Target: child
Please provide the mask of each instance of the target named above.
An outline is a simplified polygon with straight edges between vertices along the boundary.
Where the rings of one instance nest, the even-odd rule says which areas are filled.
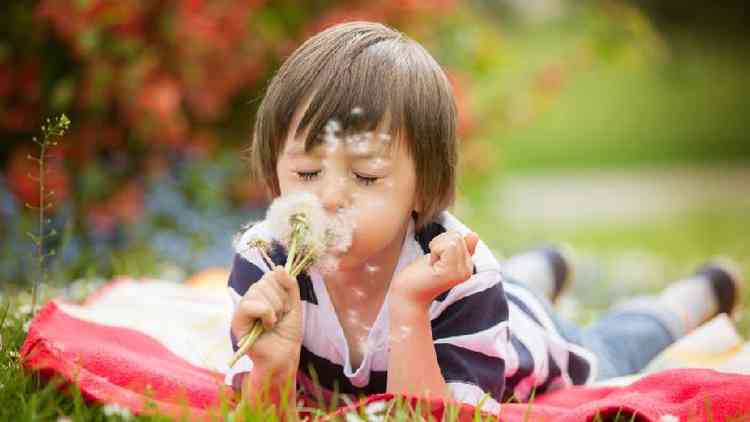
[[[564,385],[583,384],[598,378],[636,372],[653,356],[685,332],[720,311],[731,311],[736,297],[736,280],[720,267],[712,267],[690,281],[678,283],[668,297],[634,305],[612,313],[592,329],[574,329],[557,320],[544,300],[522,285],[506,280],[496,259],[474,233],[445,210],[454,200],[456,155],[456,111],[449,83],[438,64],[420,45],[392,29],[376,23],[355,22],[334,26],[310,38],[287,59],[271,82],[259,109],[251,148],[253,169],[275,197],[301,191],[315,194],[328,213],[348,212],[354,225],[351,248],[339,258],[338,270],[324,273],[311,269],[294,280],[281,268],[270,268],[255,249],[236,256],[228,283],[235,307],[230,331],[234,348],[258,318],[266,330],[229,373],[226,380],[252,402],[269,380],[274,400],[280,400],[285,379],[295,379],[300,390],[328,399],[333,389],[348,395],[366,395],[390,391],[477,403],[487,392],[486,409],[497,410],[500,403],[512,397],[525,401],[535,388],[537,393]],[[241,241],[258,237],[272,242],[267,222],[261,222],[244,233]],[[276,266],[285,263],[285,251],[277,245],[270,254]],[[347,142],[331,142],[324,132],[336,131]],[[679,306],[686,301],[698,304],[696,308]],[[294,400],[297,392],[293,388],[286,399]]]

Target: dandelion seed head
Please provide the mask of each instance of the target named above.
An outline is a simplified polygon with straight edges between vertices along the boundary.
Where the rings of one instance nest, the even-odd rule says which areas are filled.
[[[289,248],[294,226],[293,222],[304,220],[306,232],[304,237],[306,246],[316,251],[325,250],[327,223],[327,216],[316,196],[308,192],[296,192],[275,199],[268,209],[266,217],[269,224],[269,228],[274,237],[278,239],[285,247]]]
[[[344,208],[337,211],[329,220],[328,226],[326,230],[326,243],[328,249],[335,253],[345,253],[351,247],[353,235],[353,225],[354,221],[352,208]]]
[[[312,265],[323,273],[331,273],[338,270],[339,256],[347,252],[350,248],[352,243],[354,227],[351,209],[346,208],[338,210],[334,215],[328,216],[325,233],[325,248],[318,260]]]

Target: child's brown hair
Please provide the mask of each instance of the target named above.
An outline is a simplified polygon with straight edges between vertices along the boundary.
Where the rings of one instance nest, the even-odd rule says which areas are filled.
[[[352,22],[334,26],[310,38],[285,61],[271,81],[258,111],[250,151],[253,174],[277,197],[280,193],[276,164],[295,112],[309,103],[299,124],[298,133],[309,128],[305,146],[306,151],[323,141],[321,135],[327,123],[335,120],[345,132],[352,133],[374,130],[387,117],[389,132],[395,139],[404,139],[409,153],[415,162],[417,200],[421,207],[416,224],[418,228],[433,219],[435,215],[453,203],[455,191],[456,167],[456,108],[450,85],[442,69],[423,47],[399,32],[378,23]]]

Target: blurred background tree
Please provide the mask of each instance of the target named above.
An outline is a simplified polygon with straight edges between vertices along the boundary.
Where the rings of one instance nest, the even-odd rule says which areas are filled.
[[[230,265],[230,238],[245,221],[262,217],[266,199],[259,187],[248,183],[246,163],[238,159],[251,131],[254,111],[274,70],[305,38],[334,23],[360,19],[381,21],[402,31],[424,44],[444,66],[454,87],[459,107],[462,156],[462,177],[457,212],[474,224],[500,254],[541,241],[563,237],[594,248],[607,243],[624,249],[644,231],[604,236],[601,228],[574,231],[539,220],[515,222],[509,215],[534,213],[509,209],[519,197],[497,194],[523,175],[565,169],[629,168],[634,174],[651,165],[670,166],[747,161],[750,155],[748,108],[750,84],[745,76],[750,69],[739,1],[709,8],[696,1],[667,5],[643,1],[485,0],[388,0],[381,2],[347,1],[172,0],[149,2],[130,0],[17,0],[6,2],[0,21],[0,212],[0,283],[26,284],[30,261],[23,256],[30,246],[23,235],[31,221],[22,204],[38,202],[38,190],[27,174],[35,170],[27,159],[31,138],[44,118],[64,111],[72,120],[71,132],[52,155],[48,174],[57,196],[53,222],[62,234],[51,247],[60,248],[53,273],[63,282],[87,275],[142,274],[180,277],[205,267]],[[671,248],[657,233],[650,248]],[[684,224],[691,228],[705,224],[689,216]],[[720,234],[716,249],[731,234]],[[537,206],[556,210],[558,203]],[[691,250],[696,255],[715,250]]]

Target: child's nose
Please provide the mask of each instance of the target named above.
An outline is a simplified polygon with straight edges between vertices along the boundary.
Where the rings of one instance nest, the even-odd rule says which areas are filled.
[[[343,177],[337,177],[330,180],[324,180],[319,191],[319,198],[324,208],[325,209],[330,212],[336,212],[340,209],[347,207],[349,203],[348,181]]]

